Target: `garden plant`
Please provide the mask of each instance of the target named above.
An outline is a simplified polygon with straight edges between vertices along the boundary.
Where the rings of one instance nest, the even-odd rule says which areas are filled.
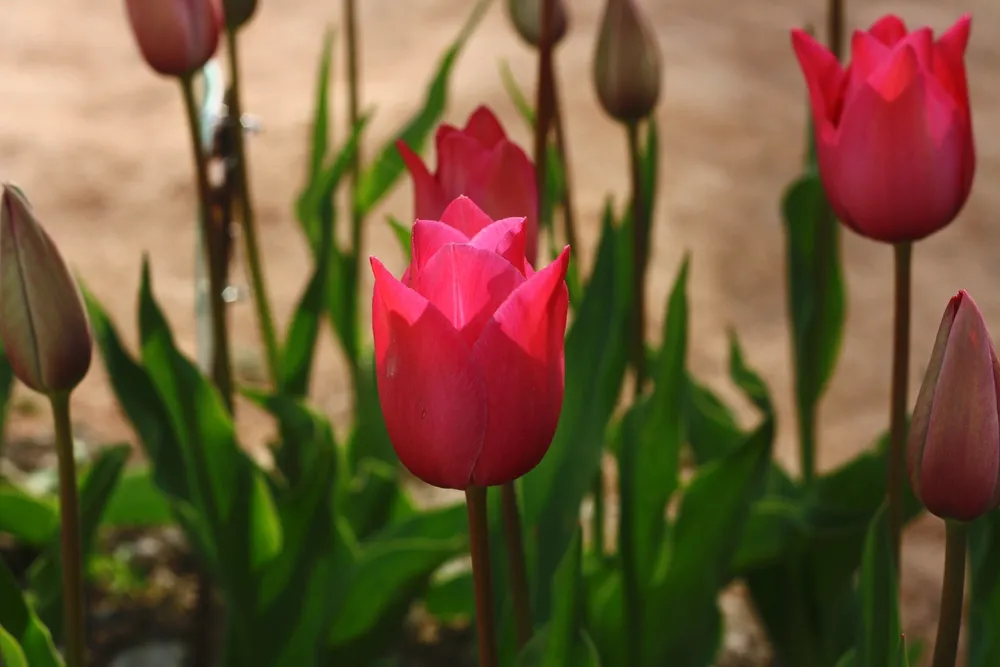
[[[1000,667],[1000,363],[974,296],[962,290],[946,304],[918,396],[909,396],[911,272],[919,242],[955,221],[972,189],[976,158],[965,61],[972,19],[962,14],[940,35],[890,14],[845,39],[844,0],[829,0],[825,35],[788,25],[788,58],[802,68],[803,108],[810,125],[800,169],[781,196],[798,463],[791,471],[773,455],[778,417],[770,391],[732,331],[728,375],[756,411],[752,426],[690,370],[688,278],[699,257],[684,254],[665,304],[652,304],[647,290],[661,157],[655,110],[670,91],[659,44],[638,0],[604,0],[589,84],[629,156],[628,195],[608,195],[601,220],[582,220],[574,204],[565,104],[555,66],[561,40],[574,29],[572,4],[561,0],[504,0],[510,27],[538,53],[532,89],[504,70],[504,83],[534,141],[522,147],[486,104],[457,126],[444,123],[451,75],[491,2],[469,2],[467,21],[443,54],[410,120],[384,146],[370,146],[358,43],[369,26],[358,23],[358,0],[342,0],[342,26],[322,39],[304,187],[287,195],[310,259],[290,321],[277,324],[262,259],[246,146],[253,121],[243,110],[242,34],[258,13],[257,0],[124,0],[121,25],[163,85],[179,87],[190,144],[198,343],[194,359],[183,351],[161,306],[147,258],[136,280],[138,323],[117,322],[63,259],[39,209],[11,174],[0,203],[0,398],[5,410],[16,381],[50,402],[58,466],[54,483],[42,489],[0,477],[0,535],[18,548],[0,551],[0,666],[96,667],[93,598],[106,534],[177,528],[195,565],[186,662],[194,667],[399,667],[416,664],[402,649],[416,613],[435,628],[469,626],[471,643],[430,664],[489,667],[707,667],[717,665],[726,631],[719,595],[740,581],[773,655],[769,664],[784,667]],[[884,434],[853,459],[827,472],[817,467],[818,411],[841,350],[848,284],[840,254],[842,232],[893,246],[895,300],[883,306],[893,322],[891,398]],[[925,510],[945,521],[947,536],[937,636],[926,642],[903,637],[900,618],[901,533]],[[102,364],[136,441],[77,460],[71,411],[76,388],[95,364]],[[245,258],[265,372],[261,382],[242,382],[234,371],[228,295],[236,252]],[[352,418],[339,424],[313,407],[310,394],[318,345],[331,330],[350,377]],[[275,425],[270,464],[249,455],[236,435],[241,400],[263,409]],[[408,263],[403,267],[365,252],[365,229],[390,227]],[[347,128],[335,133],[333,70],[345,52]],[[379,220],[373,212],[405,180],[413,192],[412,204]],[[465,501],[427,504],[416,491],[427,486],[463,492]],[[650,308],[662,309],[662,332],[649,337]],[[138,345],[130,350],[120,331],[138,325]],[[582,227],[599,228],[595,245],[580,240]]]

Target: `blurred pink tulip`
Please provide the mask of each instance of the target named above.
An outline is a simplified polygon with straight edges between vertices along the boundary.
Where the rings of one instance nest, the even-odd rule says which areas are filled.
[[[971,189],[976,163],[964,56],[970,33],[970,16],[964,16],[935,42],[930,28],[922,27],[908,34],[903,21],[891,14],[876,22],[867,32],[855,31],[852,41],[852,63],[844,70],[830,51],[801,29],[792,31],[792,42],[809,88],[820,172],[828,199],[839,218],[856,232],[876,240],[892,243],[919,240],[950,224],[964,206]]]
[[[133,33],[143,56],[154,70],[164,75],[181,76],[189,74],[203,67],[216,51],[222,26],[222,14],[218,0],[124,0]]]

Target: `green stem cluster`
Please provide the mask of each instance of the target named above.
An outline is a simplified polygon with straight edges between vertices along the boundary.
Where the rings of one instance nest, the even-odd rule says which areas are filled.
[[[944,576],[938,628],[933,657],[932,667],[954,667],[956,663],[962,618],[967,548],[967,527],[965,523],[954,521],[946,521],[946,547]]]
[[[470,544],[475,595],[476,619],[479,655],[479,667],[498,667],[496,628],[494,613],[494,602],[491,578],[489,544],[489,530],[487,506],[487,488],[479,486],[470,486],[466,491]]]
[[[509,567],[515,618],[515,627],[518,647],[523,648],[531,638],[533,631],[533,625],[521,520],[518,505],[515,483],[509,482],[501,488],[502,514]]]
[[[901,569],[901,536],[903,520],[903,486],[904,458],[907,435],[907,404],[909,365],[912,242],[901,242],[894,246],[895,287],[893,353],[891,385],[890,444],[887,468],[887,487],[889,527],[891,551],[897,576]]]

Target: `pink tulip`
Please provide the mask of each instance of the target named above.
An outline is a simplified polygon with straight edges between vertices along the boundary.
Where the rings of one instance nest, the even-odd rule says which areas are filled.
[[[547,452],[559,420],[564,392],[564,339],[569,302],[565,278],[569,257],[568,247],[548,266],[536,273],[526,259],[527,225],[524,217],[493,221],[469,199],[462,196],[445,209],[439,221],[419,220],[414,223],[408,285],[395,278],[375,257],[370,258],[375,280],[372,317],[379,398],[389,436],[402,463],[417,477],[434,486],[457,489],[503,484],[522,476],[536,466]],[[480,230],[471,239],[459,230],[464,224]]]
[[[522,149],[508,139],[504,130],[493,113],[487,107],[479,107],[469,118],[464,129],[460,130],[450,125],[443,125],[437,130],[436,143],[438,165],[436,173],[430,173],[419,156],[400,140],[397,147],[412,177],[415,197],[415,219],[440,220],[445,209],[455,198],[465,194],[492,219],[527,215],[527,258],[533,265],[537,257],[538,222],[537,217],[538,197],[534,165]]]
[[[930,512],[942,518],[969,521],[996,508],[1000,503],[1000,364],[981,313],[970,296],[962,291],[950,301],[942,319],[924,379],[914,408],[909,437],[908,466],[913,490]]]
[[[826,48],[802,30],[792,31],[792,42],[809,88],[820,172],[828,199],[839,218],[857,232],[872,239],[892,243],[922,239],[949,224],[964,206],[971,188],[976,163],[964,56],[969,37],[971,17],[965,16],[935,42],[930,28],[922,27],[909,34],[900,18],[890,15],[878,20],[868,32],[856,31],[852,37],[852,62],[845,70]]]
[[[222,14],[218,0],[124,0],[132,30],[142,54],[150,66],[159,73],[172,76],[182,76],[202,68],[217,50],[222,24]]]

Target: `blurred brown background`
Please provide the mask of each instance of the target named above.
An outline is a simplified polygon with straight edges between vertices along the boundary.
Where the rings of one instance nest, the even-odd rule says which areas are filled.
[[[784,288],[783,239],[778,211],[780,192],[798,172],[804,145],[805,88],[789,43],[788,28],[809,23],[823,26],[822,0],[645,0],[644,7],[659,37],[666,67],[664,95],[658,116],[662,157],[650,294],[650,335],[657,335],[666,294],[683,251],[693,252],[691,365],[750,415],[725,379],[726,330],[735,326],[753,365],[763,372],[782,410],[780,455],[794,466],[793,420]],[[85,3],[78,0],[18,1],[8,4],[0,28],[0,177],[22,184],[75,270],[111,311],[128,343],[135,344],[135,300],[142,252],[151,256],[155,290],[185,348],[193,353],[193,193],[187,140],[177,83],[154,75],[138,56],[120,2]],[[250,140],[252,178],[272,298],[283,323],[307,278],[308,256],[291,211],[301,183],[323,25],[338,25],[341,11],[336,0],[264,0],[244,40],[245,106],[263,120],[265,132]],[[1000,7],[987,0],[921,0],[848,2],[848,28],[865,27],[885,11],[942,32],[966,10],[974,16],[968,63],[979,165],[971,200],[957,223],[916,247],[911,405],[947,298],[962,287],[970,291],[994,327],[1000,327],[1000,227],[994,219],[1000,170],[1000,143],[993,133],[1000,119]],[[849,314],[841,362],[822,413],[821,466],[829,469],[866,447],[887,426],[891,306],[891,249],[845,232]],[[417,106],[438,59],[470,12],[474,0],[361,1],[363,106],[377,109],[365,146],[370,156]],[[570,32],[556,55],[567,121],[576,198],[589,257],[600,207],[609,189],[623,201],[627,182],[623,132],[602,116],[590,83],[591,60],[601,1],[566,0],[571,16]],[[460,124],[477,104],[490,104],[524,146],[530,137],[501,86],[499,63],[507,59],[522,87],[534,86],[534,55],[516,39],[496,1],[454,70],[447,120]],[[935,621],[942,554],[940,521],[925,520],[910,531],[904,565],[907,630],[927,637]],[[99,361],[74,402],[79,437],[93,443],[131,438],[109,393]],[[318,407],[343,422],[349,408],[344,374],[329,335],[313,390]],[[383,214],[410,217],[410,188],[404,183],[368,223],[368,249],[399,269],[402,261]],[[233,307],[236,365],[246,377],[261,372],[252,307],[244,300]],[[11,417],[9,439],[49,438],[44,405],[20,391]],[[268,422],[244,407],[240,419],[246,443],[259,446],[267,438]],[[339,142],[345,133],[343,57],[337,52],[334,91]],[[239,270],[234,282],[247,285]]]

